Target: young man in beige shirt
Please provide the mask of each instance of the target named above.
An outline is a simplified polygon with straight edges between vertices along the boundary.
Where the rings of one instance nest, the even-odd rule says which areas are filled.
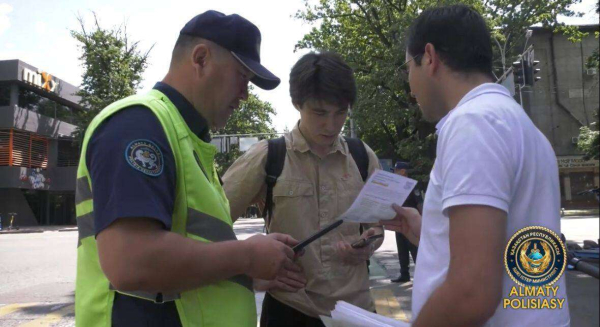
[[[308,53],[296,63],[290,74],[290,92],[293,105],[300,113],[301,119],[291,132],[285,134],[287,152],[285,157],[284,168],[273,189],[273,200],[272,217],[268,222],[267,231],[288,234],[299,240],[304,239],[336,220],[354,201],[364,183],[359,169],[350,152],[346,141],[340,134],[356,96],[356,86],[352,70],[337,54],[326,53]],[[272,282],[256,281],[257,287],[268,292],[263,303],[261,326],[323,326],[317,315],[329,315],[338,300],[342,300],[374,312],[374,305],[370,296],[368,272],[366,261],[381,244],[382,239],[364,248],[354,249],[350,244],[360,238],[383,233],[382,228],[377,226],[363,226],[364,232],[360,234],[360,224],[345,222],[339,227],[306,247],[304,255],[297,261],[303,269],[303,273],[291,273]],[[266,201],[265,165],[267,160],[268,146],[266,139],[254,146],[234,163],[223,177],[225,191],[230,202],[232,218],[240,217],[249,204]],[[380,167],[378,159],[373,151],[364,143],[368,159],[368,175]]]

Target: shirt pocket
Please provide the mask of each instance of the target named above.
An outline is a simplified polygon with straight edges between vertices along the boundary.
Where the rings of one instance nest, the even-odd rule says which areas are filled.
[[[314,196],[315,192],[313,184],[304,180],[297,180],[279,179],[273,189],[274,216],[269,231],[287,233],[295,237],[302,237],[304,233],[297,232],[304,230],[308,227],[302,224],[316,215],[317,208],[314,202]]]

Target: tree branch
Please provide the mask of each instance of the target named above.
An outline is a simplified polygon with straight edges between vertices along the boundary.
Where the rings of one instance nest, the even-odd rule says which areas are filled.
[[[360,2],[356,0],[352,0],[351,2],[357,5],[361,11],[365,16],[365,18],[369,24],[372,30],[378,35],[380,39],[387,47],[391,47],[392,45],[391,43],[383,33],[380,26],[374,22],[371,18],[371,16],[368,12]]]
[[[380,124],[389,140],[390,143],[394,149],[394,152],[397,153],[398,151],[398,149],[396,145],[397,142],[396,141],[394,138],[393,133],[392,133],[384,122],[385,121],[380,121]]]

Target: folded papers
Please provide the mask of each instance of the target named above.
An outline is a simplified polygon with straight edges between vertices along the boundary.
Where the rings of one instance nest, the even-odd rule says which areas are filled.
[[[410,327],[411,324],[373,313],[343,301],[338,301],[334,309],[331,313],[331,317],[320,316],[325,325],[329,327]]]

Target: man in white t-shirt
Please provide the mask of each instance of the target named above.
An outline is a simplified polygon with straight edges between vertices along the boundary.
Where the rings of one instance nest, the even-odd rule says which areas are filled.
[[[430,121],[437,121],[437,157],[431,173],[424,204],[422,220],[416,209],[393,206],[398,214],[392,221],[382,221],[386,228],[404,233],[411,242],[419,245],[419,261],[416,266],[413,291],[413,326],[568,326],[570,322],[564,274],[553,286],[559,286],[555,297],[564,299],[561,309],[540,309],[516,310],[504,307],[501,299],[509,298],[511,288],[517,285],[509,277],[504,267],[503,256],[508,241],[519,229],[530,226],[543,226],[560,235],[560,199],[557,162],[551,145],[505,88],[492,82],[492,53],[490,35],[484,21],[476,11],[464,5],[455,5],[426,10],[413,22],[407,37],[406,65],[412,94],[417,100],[424,117]]]

